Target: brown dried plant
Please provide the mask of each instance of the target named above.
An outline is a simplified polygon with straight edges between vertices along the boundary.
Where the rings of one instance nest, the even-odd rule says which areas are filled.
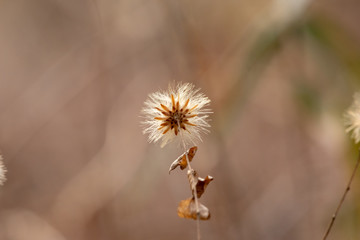
[[[177,141],[184,151],[170,166],[169,173],[174,170],[179,166],[181,170],[188,168],[187,174],[190,186],[192,197],[181,201],[177,210],[179,217],[197,220],[197,239],[200,239],[200,225],[199,220],[208,220],[210,217],[210,213],[207,207],[200,203],[198,199],[202,196],[207,186],[214,178],[208,175],[205,179],[198,177],[196,171],[191,167],[190,163],[194,158],[199,147],[195,146],[188,148],[190,144],[194,145],[201,140],[201,133],[207,133],[210,126],[208,122],[209,118],[208,114],[213,113],[205,107],[209,106],[210,100],[190,83],[180,84],[173,87],[171,85],[167,91],[160,91],[150,94],[148,99],[145,102],[145,106],[142,111],[144,119],[142,123],[144,127],[143,133],[148,135],[149,142],[156,142],[161,141],[161,148],[170,142]]]

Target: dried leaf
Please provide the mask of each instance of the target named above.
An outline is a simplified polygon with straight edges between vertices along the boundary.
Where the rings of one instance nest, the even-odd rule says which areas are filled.
[[[193,147],[192,147],[187,151],[185,152],[174,161],[171,165],[169,169],[169,175],[170,173],[170,172],[179,166],[181,170],[185,169],[187,167],[187,163],[186,156],[187,156],[189,161],[191,162],[196,153],[197,149],[197,147],[195,146]]]
[[[206,190],[208,184],[213,180],[213,177],[208,175],[205,179],[198,177],[197,180],[196,187],[197,197],[200,198],[205,191],[205,188]]]
[[[197,172],[194,170],[188,170],[187,174],[190,185],[191,190],[193,193],[196,188],[197,197],[200,198],[205,191],[205,190],[210,182],[213,180],[213,177],[208,175],[205,179],[200,177],[198,177]]]
[[[196,220],[197,218],[196,206],[194,198],[188,198],[190,199],[183,200],[180,202],[177,210],[178,216],[182,218],[192,219]],[[198,215],[200,220],[206,220],[210,219],[210,213],[208,208],[200,203],[198,203],[199,205],[199,215]]]

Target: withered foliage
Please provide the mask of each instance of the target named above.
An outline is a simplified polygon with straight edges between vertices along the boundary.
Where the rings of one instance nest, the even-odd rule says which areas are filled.
[[[198,177],[198,181],[196,185],[196,187],[197,197],[200,198],[205,191],[205,190],[210,182],[213,180],[213,177],[208,175],[205,179],[203,178]]]
[[[192,219],[208,220],[210,217],[210,213],[208,208],[199,202],[196,207],[196,200],[202,196],[206,189],[208,185],[214,178],[208,175],[204,178],[199,177],[195,170],[190,168],[187,172],[189,182],[191,191],[193,196],[187,199],[180,202],[177,210],[178,216],[183,218]],[[170,166],[169,173],[177,167],[180,166],[181,171],[188,166],[186,156],[190,162],[194,157],[197,150],[197,146],[194,146],[177,158]]]
[[[177,211],[179,217],[183,218],[192,219],[196,220],[198,218],[201,220],[206,220],[210,219],[210,213],[208,208],[202,204],[200,202],[198,205],[199,211],[198,215],[196,209],[196,205],[193,197],[185,200],[182,200],[179,204]]]
[[[187,151],[185,152],[174,161],[171,165],[169,169],[169,175],[170,173],[170,172],[179,166],[181,170],[185,169],[187,167],[187,163],[186,156],[187,155],[189,161],[191,162],[196,153],[197,149],[197,147],[195,146],[193,147],[192,147]]]
[[[213,177],[209,175],[204,178],[198,177],[198,175],[196,171],[194,170],[188,170],[188,178],[191,190],[196,189],[197,197],[200,198],[205,191],[205,190],[210,182],[213,180]]]

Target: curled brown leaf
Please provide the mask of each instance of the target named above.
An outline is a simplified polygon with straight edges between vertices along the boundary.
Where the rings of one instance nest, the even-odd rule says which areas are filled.
[[[177,211],[179,217],[188,219],[192,219],[196,220],[198,216],[200,220],[206,220],[210,219],[210,214],[209,209],[205,206],[203,204],[199,203],[199,214],[197,214],[195,201],[194,198],[189,198],[185,200],[182,200],[179,204]]]
[[[210,182],[213,180],[213,177],[208,175],[205,179],[198,177],[197,180],[196,187],[197,197],[200,198],[205,191],[205,190]]]
[[[196,153],[197,149],[197,146],[193,146],[195,147],[192,147],[188,150],[185,152],[174,161],[171,165],[169,169],[169,175],[170,173],[170,172],[179,166],[180,166],[181,171],[182,170],[186,168],[188,164],[187,163],[186,156],[187,156],[189,161],[191,162]]]
[[[213,177],[209,175],[204,178],[198,177],[197,172],[194,170],[188,170],[187,174],[191,190],[193,192],[193,196],[194,196],[194,192],[196,189],[197,197],[199,198],[201,197],[208,185],[213,179]]]

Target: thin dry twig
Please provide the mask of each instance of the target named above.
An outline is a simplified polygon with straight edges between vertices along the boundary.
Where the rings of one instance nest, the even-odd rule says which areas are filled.
[[[337,216],[340,209],[341,208],[344,201],[348,192],[349,192],[351,184],[354,178],[356,172],[360,163],[360,149],[359,151],[359,155],[356,164],[354,168],[350,179],[345,190],[339,203],[334,214],[333,215],[331,221],[323,238],[323,240],[326,240],[331,230],[335,220]]]
[[[193,193],[195,201],[196,211],[197,215],[196,219],[197,225],[197,240],[199,240],[201,239],[200,230],[200,217],[199,204],[198,200],[196,187],[191,186]],[[188,165],[189,171],[194,172],[193,168],[191,167],[189,159],[187,154],[185,154],[187,163]],[[180,131],[180,137],[181,137],[184,150],[185,152],[186,150],[186,146],[182,135],[182,131]],[[179,122],[178,123],[179,125]]]

